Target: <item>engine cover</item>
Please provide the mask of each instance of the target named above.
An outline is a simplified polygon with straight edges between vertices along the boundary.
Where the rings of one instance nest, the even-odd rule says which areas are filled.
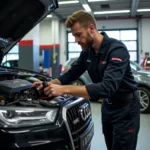
[[[0,81],[0,95],[2,95],[10,98],[12,97],[14,93],[19,93],[23,90],[28,89],[32,87],[32,83],[31,83],[28,81],[20,79],[16,79],[12,80],[8,80]]]

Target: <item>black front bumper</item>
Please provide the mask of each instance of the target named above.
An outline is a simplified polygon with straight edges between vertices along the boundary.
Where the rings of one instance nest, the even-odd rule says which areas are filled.
[[[62,125],[60,129],[59,127],[52,125],[48,125],[46,126],[42,126],[29,128],[19,129],[0,129],[0,150],[11,149],[24,149],[22,150],[29,149],[27,150],[33,149],[31,150],[37,149],[35,150],[43,148],[46,149],[53,149],[53,150],[64,147],[68,142],[69,138],[65,125]]]

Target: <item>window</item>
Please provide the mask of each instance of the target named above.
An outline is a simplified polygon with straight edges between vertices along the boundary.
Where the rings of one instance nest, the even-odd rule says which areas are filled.
[[[76,43],[69,43],[69,48],[68,46],[69,52],[81,52],[82,48],[81,50],[81,46]]]
[[[2,63],[7,62],[9,61],[7,60],[18,60],[19,58],[19,47],[17,43],[8,53],[8,54],[4,56]],[[8,62],[7,65],[8,66],[9,66]]]
[[[137,59],[137,52],[131,52],[129,51],[130,56],[130,60],[135,61],[136,63]]]
[[[19,53],[19,48],[17,43],[9,52],[10,53]]]
[[[75,39],[73,35],[71,34],[73,33],[68,33],[68,42],[75,42]]]
[[[137,30],[133,29],[129,30],[130,29],[126,30],[103,30],[109,37],[117,39],[123,42],[126,46],[129,52],[130,56],[130,60],[138,62],[137,61],[138,54],[137,49],[138,49],[137,46],[138,45],[137,42]],[[68,59],[76,57],[78,57],[82,49],[81,50],[81,46],[76,43],[75,44],[75,39],[73,35],[71,34],[73,33],[68,33],[68,52],[67,57]],[[100,29],[99,32],[101,32]]]
[[[79,43],[75,43],[75,39],[73,35],[71,34],[73,33],[68,33],[68,52],[67,57],[68,59],[72,58],[79,57],[81,50],[82,50],[80,45],[77,44]]]
[[[133,51],[137,50],[137,42],[135,41],[122,41],[126,46],[129,51]]]
[[[106,33],[109,37],[114,38],[120,40],[120,32],[118,31],[103,31],[106,32]]]
[[[137,40],[137,31],[135,30],[121,30],[120,33],[120,40]]]

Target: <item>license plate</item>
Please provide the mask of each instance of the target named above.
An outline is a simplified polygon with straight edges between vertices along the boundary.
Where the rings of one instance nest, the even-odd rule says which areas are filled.
[[[91,123],[91,124],[87,131],[84,132],[86,133],[83,133],[80,137],[80,142],[81,150],[86,150],[88,147],[91,141],[94,134],[94,123]]]

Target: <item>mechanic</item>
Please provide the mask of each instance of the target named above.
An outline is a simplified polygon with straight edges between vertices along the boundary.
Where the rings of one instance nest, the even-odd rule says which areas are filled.
[[[106,145],[108,150],[135,150],[136,148],[139,129],[140,113],[140,105],[139,100],[136,93],[137,85],[132,74],[130,66],[130,58],[129,53],[125,45],[121,42],[115,39],[108,37],[106,33],[104,32],[99,33],[96,27],[96,22],[94,18],[90,13],[81,10],[76,12],[69,16],[66,22],[67,28],[70,28],[76,42],[82,47],[82,51],[77,61],[68,72],[49,82],[48,83],[48,87],[44,88],[44,92],[48,97],[55,96],[59,96],[64,94],[68,94],[76,96],[80,96],[86,98],[91,99],[91,101],[96,101],[101,98],[103,98],[102,109],[102,124]],[[94,83],[82,86],[67,85],[79,78],[86,70],[87,70],[93,82]],[[43,87],[42,82],[35,82],[32,86],[39,84],[38,91]]]

